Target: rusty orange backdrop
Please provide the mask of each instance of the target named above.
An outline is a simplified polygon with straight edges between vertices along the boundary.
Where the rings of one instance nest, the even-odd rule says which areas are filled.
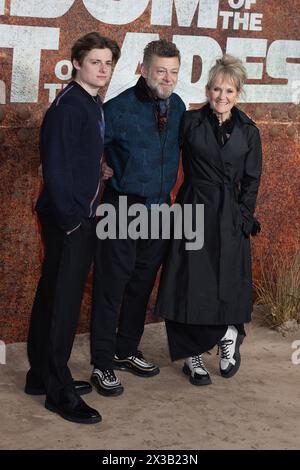
[[[264,153],[264,164],[262,181],[258,202],[257,214],[262,224],[262,233],[253,240],[254,270],[259,275],[259,260],[268,253],[283,251],[289,258],[299,244],[300,208],[300,166],[299,155],[300,47],[299,0],[220,1],[118,0],[108,0],[96,2],[89,0],[67,0],[42,2],[37,0],[0,0],[0,71],[1,227],[1,267],[0,338],[6,342],[26,340],[32,303],[40,272],[42,249],[37,221],[33,209],[40,187],[38,140],[39,128],[44,113],[53,97],[68,80],[70,45],[81,35],[94,30],[116,39],[122,48],[122,59],[115,70],[112,82],[107,92],[110,97],[133,83],[138,75],[138,58],[142,44],[155,34],[178,43],[183,56],[182,69],[177,92],[183,95],[187,107],[200,105],[203,101],[204,74],[217,51],[243,53],[251,71],[245,101],[239,106],[254,119],[261,131]],[[88,331],[91,283],[89,279],[84,298],[78,332]],[[151,312],[156,293],[154,288],[149,304],[147,319],[152,322]],[[182,177],[180,171],[174,195]]]

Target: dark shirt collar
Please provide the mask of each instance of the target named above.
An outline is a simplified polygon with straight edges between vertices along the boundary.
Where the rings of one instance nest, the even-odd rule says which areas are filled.
[[[98,94],[95,96],[92,95],[83,88],[79,83],[74,80],[70,82],[68,86],[75,86],[80,90],[83,95],[91,101],[96,103],[102,105],[102,102],[99,95]]]

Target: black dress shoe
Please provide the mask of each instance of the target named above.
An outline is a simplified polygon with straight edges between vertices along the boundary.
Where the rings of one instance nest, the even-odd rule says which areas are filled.
[[[89,393],[92,391],[92,387],[90,383],[85,381],[78,381],[74,380],[73,383],[74,386],[76,391],[79,395],[84,395]],[[46,391],[44,387],[32,387],[27,384],[26,384],[24,390],[26,394],[33,395],[42,395],[46,394]]]
[[[58,403],[54,403],[48,396],[46,399],[45,404],[45,408],[60,415],[63,418],[69,421],[77,423],[86,424],[92,424],[96,423],[101,422],[102,418],[98,411],[88,406],[76,392],[67,394],[65,398]]]

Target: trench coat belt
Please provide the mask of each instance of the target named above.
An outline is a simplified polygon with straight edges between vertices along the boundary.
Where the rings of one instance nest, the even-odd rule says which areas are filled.
[[[225,302],[234,295],[234,280],[237,276],[233,271],[234,259],[235,255],[233,241],[239,229],[239,225],[241,222],[241,215],[238,203],[238,185],[236,182],[224,181],[216,181],[193,177],[185,179],[185,184],[190,184],[195,187],[199,186],[209,186],[218,187],[222,193],[221,198],[219,234],[220,238],[219,269],[219,299]]]

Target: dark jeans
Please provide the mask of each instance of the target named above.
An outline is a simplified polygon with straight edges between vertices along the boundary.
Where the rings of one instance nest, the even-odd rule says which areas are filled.
[[[135,354],[144,330],[144,325],[148,301],[153,288],[158,270],[164,259],[169,240],[157,239],[141,239],[135,240],[128,238],[126,239],[112,239],[98,240],[97,245],[94,270],[94,280],[92,314],[91,348],[92,362],[97,368],[104,369],[113,368],[113,358],[115,353],[122,358]],[[115,205],[118,219],[118,200],[113,198],[104,198],[104,202],[109,202]]]
[[[48,395],[54,402],[58,402],[63,394],[64,390],[68,390],[72,385],[72,376],[67,364],[70,356],[79,318],[81,303],[85,284],[94,254],[95,246],[95,219],[84,219],[80,227],[67,236],[58,226],[52,217],[41,217],[42,235],[45,248],[45,256],[42,267],[42,272],[36,293],[32,311],[28,340],[28,355],[31,368],[27,375],[27,384],[32,387],[45,387]]]

